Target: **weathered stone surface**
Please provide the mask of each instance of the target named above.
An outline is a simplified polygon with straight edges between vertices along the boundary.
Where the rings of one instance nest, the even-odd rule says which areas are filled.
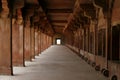
[[[19,25],[19,38],[20,36],[19,41],[20,39],[19,46],[19,53],[21,56],[21,58],[22,66],[26,66],[25,65],[24,52],[24,35],[23,31],[24,27],[23,25]]]
[[[41,51],[44,51],[45,49],[45,44],[46,46],[45,42],[46,44],[45,38],[45,34],[43,32],[41,35]]]
[[[31,49],[30,51],[31,48],[30,47],[31,42],[30,44],[30,27],[28,25],[30,24],[27,25],[26,23],[26,27],[24,29],[24,48],[25,60],[30,61],[32,57],[31,53]]]
[[[31,29],[31,51],[32,57],[34,60],[35,56],[35,30],[33,26]]]
[[[38,39],[38,31],[39,30],[35,29],[35,55],[38,55],[38,44],[39,46]]]
[[[21,26],[17,24],[14,24],[12,28],[12,34],[13,32],[12,37],[12,52],[13,56],[12,54],[13,58],[12,61],[13,61],[13,65],[16,66],[22,66],[23,65],[23,50],[22,51],[20,50],[20,48],[21,50],[20,45],[23,45],[19,43],[23,41],[22,39],[21,41],[22,37],[21,38],[22,34],[20,37],[20,31],[23,31],[21,30],[20,29]],[[21,52],[22,52],[21,54],[20,52]]]
[[[11,36],[12,36],[11,33],[11,28],[10,24],[11,26],[10,19],[9,17],[8,19],[9,10],[7,0],[1,0],[2,6],[2,11],[0,13],[0,74],[5,74],[12,75],[13,74],[12,67],[12,47],[11,49],[12,44],[11,39],[12,41]]]
[[[13,18],[12,21],[13,21],[12,24],[12,49],[13,51],[12,52],[13,56],[12,54],[13,57],[12,62],[13,60],[13,65],[16,66],[24,66],[24,61],[25,63],[24,59],[24,55],[23,48],[24,48],[23,41],[23,35],[24,37],[23,32],[23,25],[22,21],[23,23],[22,13],[21,9],[17,9],[16,12],[16,14],[17,18]]]
[[[41,52],[48,48],[51,45],[52,41],[55,45],[55,40],[58,36],[54,37],[54,35],[59,34],[60,34],[60,38],[62,39],[62,44],[66,45],[75,51],[77,54],[82,56],[89,63],[93,63],[97,65],[95,66],[99,65],[100,69],[107,68],[109,68],[108,69],[110,73],[110,77],[114,75],[117,75],[120,80],[120,69],[119,60],[120,59],[119,55],[119,43],[117,46],[117,42],[120,43],[119,40],[119,31],[111,31],[115,29],[118,30],[120,26],[120,14],[119,16],[120,10],[120,0],[110,0],[106,1],[94,0],[77,0],[75,4],[75,0],[65,1],[67,0],[59,0],[61,1],[54,0],[48,1],[50,0],[25,0],[27,1],[21,0],[14,0],[14,3],[10,2],[12,0],[1,0],[0,3],[0,74],[12,74],[12,66],[15,65],[24,65],[24,60],[28,60],[29,61]],[[12,33],[11,30],[11,22],[12,24]],[[118,26],[117,29],[113,27]],[[10,21],[10,18],[12,18],[12,21]],[[47,35],[51,35],[53,37],[51,37]],[[11,39],[12,37],[12,41],[11,43]],[[101,30],[104,29],[104,31]],[[13,5],[13,10],[12,8]],[[113,49],[116,48],[115,50]]]
[[[41,50],[41,32],[39,30],[38,35],[38,51],[40,54]]]
[[[2,11],[0,16],[6,18],[8,17],[9,11],[8,4],[7,0],[1,0],[2,4]]]
[[[112,25],[116,25],[116,24],[120,23],[120,14],[119,16],[120,12],[120,4],[119,6],[120,2],[119,0],[115,0],[114,5],[112,9]]]
[[[37,59],[34,60],[34,62],[26,62],[26,65],[29,66],[25,68],[19,67],[15,67],[14,69],[14,73],[18,75],[16,76],[0,76],[0,79],[3,80],[15,80],[13,79],[20,80],[107,80],[107,78],[106,78],[101,74],[99,73],[101,72],[97,72],[89,65],[75,54],[75,53],[64,46],[61,46],[57,45],[59,46],[53,45],[55,46],[52,46],[43,52],[42,53],[40,56],[37,56]]]
[[[16,9],[24,7],[25,1],[23,0],[14,0],[14,4],[13,8]]]
[[[10,19],[8,18],[0,18],[0,74],[10,74],[8,75],[12,74],[12,59],[11,54],[12,56],[11,49],[11,44],[12,46],[11,42],[11,37],[10,39],[11,35],[11,34]]]

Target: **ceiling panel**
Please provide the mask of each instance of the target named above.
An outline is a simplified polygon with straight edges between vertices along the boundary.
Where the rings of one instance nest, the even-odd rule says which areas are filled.
[[[67,8],[73,8],[75,1],[76,0],[44,0],[48,3],[45,4],[47,4],[47,8],[50,9],[54,9],[54,8],[58,9]]]
[[[68,21],[68,19],[71,13],[73,13],[73,11],[76,0],[41,0],[43,1],[39,0],[42,2],[44,2],[45,7],[43,8],[46,8],[46,13],[51,25],[52,25],[53,28],[55,28],[55,32],[59,31],[63,32],[62,31],[67,23]]]

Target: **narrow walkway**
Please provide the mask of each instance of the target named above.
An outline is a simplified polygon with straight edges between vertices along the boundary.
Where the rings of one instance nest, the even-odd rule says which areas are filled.
[[[84,61],[70,50],[67,47],[63,46],[58,46],[54,45],[56,46],[52,46],[48,49],[43,52],[43,53],[38,56],[37,56],[35,60],[32,61],[34,62],[26,62],[26,67],[14,67],[14,74],[16,75],[12,76],[2,76],[1,74],[0,79],[1,80],[107,80],[103,75],[98,72],[95,71],[94,68],[93,68]]]

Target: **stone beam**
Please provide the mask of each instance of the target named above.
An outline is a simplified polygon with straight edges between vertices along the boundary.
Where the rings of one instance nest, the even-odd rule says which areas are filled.
[[[47,12],[50,13],[72,13],[74,11],[71,9],[48,9]]]
[[[14,10],[20,8],[24,7],[25,2],[23,1],[25,0],[14,0],[14,2],[13,6]]]
[[[67,23],[67,20],[51,20],[51,22],[60,23]]]

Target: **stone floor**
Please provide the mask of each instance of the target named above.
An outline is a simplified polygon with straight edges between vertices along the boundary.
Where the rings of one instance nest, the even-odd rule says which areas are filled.
[[[31,62],[26,62],[26,67],[14,67],[14,76],[6,76],[0,75],[0,80],[107,80],[100,72],[96,72],[94,69],[94,68],[89,65],[79,57],[66,47],[64,46],[59,46],[53,45],[55,46],[52,46],[43,52],[38,56]]]

